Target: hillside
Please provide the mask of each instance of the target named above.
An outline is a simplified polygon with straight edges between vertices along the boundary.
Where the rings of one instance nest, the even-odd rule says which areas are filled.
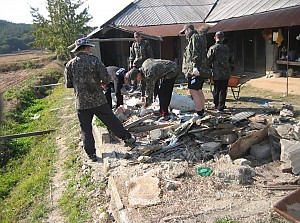
[[[30,33],[32,29],[32,25],[30,24],[18,24],[10,22],[4,20],[0,20],[0,54],[10,53],[21,50],[27,50],[31,47],[27,45],[34,40],[30,37],[29,33]]]

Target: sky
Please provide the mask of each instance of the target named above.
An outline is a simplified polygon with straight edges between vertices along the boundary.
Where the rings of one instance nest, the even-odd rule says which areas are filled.
[[[35,8],[39,8],[39,12],[45,17],[47,17],[46,5],[47,1],[45,0],[1,0],[1,8],[0,19],[15,23],[21,23],[32,24],[32,17],[30,11],[30,6]],[[89,6],[89,13],[93,18],[88,25],[98,27],[110,19],[129,4],[135,0],[86,0],[85,7]]]

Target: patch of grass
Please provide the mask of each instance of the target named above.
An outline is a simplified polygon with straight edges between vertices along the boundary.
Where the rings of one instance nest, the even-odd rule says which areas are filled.
[[[2,166],[0,170],[0,222],[17,222],[21,221],[30,222],[39,222],[46,216],[49,209],[48,205],[49,184],[53,171],[53,163],[56,158],[56,151],[57,149],[55,132],[51,134],[31,137],[21,138],[8,141],[3,144],[3,149],[7,152],[1,159]],[[20,88],[11,90],[6,94],[5,98],[7,101],[11,97],[16,97],[20,102],[17,107],[6,112],[3,125],[0,126],[2,134],[11,134],[59,128],[60,124],[59,119],[60,115],[51,113],[51,108],[56,107],[58,103],[53,103],[61,95],[50,95],[46,98],[37,98],[33,89],[25,85]],[[40,118],[36,120],[31,120],[32,114],[40,113]]]
[[[216,223],[238,223],[240,222],[231,219],[227,217],[219,219],[218,220],[217,218]]]

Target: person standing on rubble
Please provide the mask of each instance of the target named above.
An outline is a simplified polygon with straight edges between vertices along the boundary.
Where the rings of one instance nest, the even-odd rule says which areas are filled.
[[[195,104],[196,111],[199,116],[203,116],[204,112],[205,98],[202,89],[205,79],[210,78],[210,72],[206,55],[206,43],[203,39],[194,28],[194,24],[186,24],[180,32],[180,34],[185,34],[188,41],[183,57],[182,70],[186,77],[188,81],[188,88],[193,99]]]
[[[227,91],[228,82],[230,77],[230,51],[227,45],[223,44],[225,37],[223,31],[217,31],[214,36],[215,44],[208,49],[207,57],[212,68],[212,76],[214,84],[213,93],[213,98],[215,109],[217,109],[217,112],[223,112],[225,106]]]
[[[146,84],[146,96],[145,107],[150,106],[153,102],[153,94],[156,82],[160,79],[162,79],[162,81],[158,91],[160,110],[161,116],[166,120],[168,120],[169,111],[168,108],[170,104],[173,89],[175,80],[179,73],[178,65],[174,62],[169,60],[153,59],[146,59],[140,69],[133,69],[128,72],[125,77],[125,83],[131,80],[137,80],[139,81],[144,80]]]
[[[125,69],[115,66],[108,66],[107,69],[107,71],[111,78],[111,81],[106,87],[105,95],[108,103],[111,108],[113,107],[112,104],[112,99],[111,94],[112,92],[111,90],[113,87],[115,94],[117,100],[116,107],[117,108],[122,105],[123,105],[124,101],[123,96],[121,92],[121,90],[124,84]]]
[[[84,149],[88,156],[93,162],[97,161],[95,142],[92,130],[92,120],[95,115],[118,137],[124,140],[126,146],[133,146],[135,142],[135,139],[130,132],[125,129],[120,121],[113,113],[107,102],[103,91],[103,87],[110,82],[110,77],[105,66],[99,59],[99,58],[90,54],[90,47],[95,45],[90,44],[87,39],[83,38],[75,41],[75,46],[72,51],[76,56],[66,64],[64,73],[65,83],[67,88],[74,88],[75,100],[75,106],[80,124]]]

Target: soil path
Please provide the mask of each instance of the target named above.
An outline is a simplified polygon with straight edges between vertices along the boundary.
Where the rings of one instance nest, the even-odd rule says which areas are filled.
[[[268,90],[276,92],[280,92],[284,93],[288,92],[288,94],[300,95],[300,77],[294,77],[284,78],[286,77],[272,78],[261,77],[259,78],[254,78],[248,81],[248,82],[251,86]]]

